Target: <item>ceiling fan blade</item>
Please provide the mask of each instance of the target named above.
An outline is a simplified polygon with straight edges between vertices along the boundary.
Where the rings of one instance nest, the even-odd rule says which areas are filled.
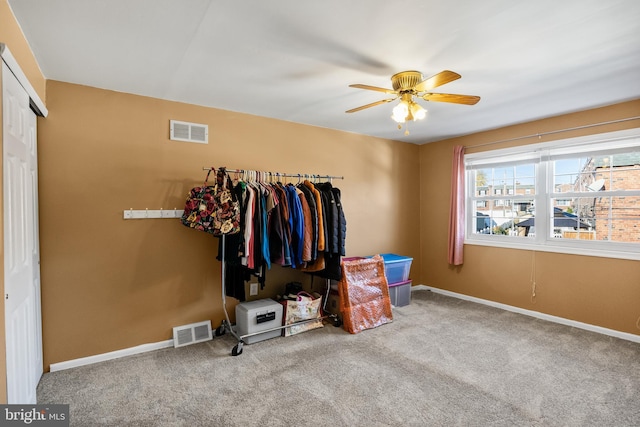
[[[381,92],[389,94],[394,94],[398,93],[395,90],[372,86],[360,84],[351,84],[353,85],[349,85],[349,87],[357,88],[361,89],[372,90]]]
[[[428,78],[417,84],[414,88],[417,92],[421,92],[429,90],[461,78],[461,75],[449,70],[445,70]]]
[[[432,93],[428,93],[424,95],[421,98],[427,101],[445,102],[461,104],[470,105],[474,105],[480,100],[480,96],[462,95],[454,94]]]
[[[392,98],[378,101],[365,105],[351,109],[346,111],[346,113],[351,113],[355,112],[372,107],[386,103],[393,101],[398,98],[396,97],[397,98]]]

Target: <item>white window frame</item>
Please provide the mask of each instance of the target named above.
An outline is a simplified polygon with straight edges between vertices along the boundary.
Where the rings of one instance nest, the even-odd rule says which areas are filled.
[[[556,198],[572,197],[572,193],[554,193],[552,160],[564,156],[605,150],[610,152],[630,148],[640,148],[640,128],[594,135],[550,142],[475,153],[465,155],[466,197],[465,244],[583,255],[636,260],[640,260],[640,244],[636,243],[595,241],[552,238],[550,231],[553,227],[551,223],[551,199]],[[517,162],[535,163],[536,179],[534,199],[536,214],[536,224],[535,237],[525,237],[501,235],[474,234],[475,224],[472,212],[476,202],[484,197],[473,195],[474,186],[470,179],[472,170],[487,167],[497,167]],[[602,192],[603,196],[616,196],[615,192]],[[638,192],[625,191],[626,195],[639,196]],[[529,199],[532,195],[523,195]]]

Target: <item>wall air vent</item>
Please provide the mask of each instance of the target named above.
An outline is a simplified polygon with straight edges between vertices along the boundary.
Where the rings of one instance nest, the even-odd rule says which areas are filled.
[[[173,334],[174,346],[175,348],[197,343],[212,340],[211,320],[180,326],[173,328]]]
[[[207,144],[208,142],[208,125],[185,122],[173,120],[170,120],[170,139],[173,140],[198,143]]]

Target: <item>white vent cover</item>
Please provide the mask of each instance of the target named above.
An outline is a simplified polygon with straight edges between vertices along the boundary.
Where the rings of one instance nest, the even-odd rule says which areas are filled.
[[[212,340],[211,320],[180,326],[173,328],[173,334],[174,346],[175,348],[197,343]]]
[[[202,124],[191,123],[173,120],[170,120],[170,139],[173,140],[207,144],[208,142],[208,125]]]

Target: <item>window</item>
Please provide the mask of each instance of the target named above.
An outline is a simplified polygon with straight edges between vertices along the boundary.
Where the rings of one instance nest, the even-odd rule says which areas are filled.
[[[619,132],[465,155],[467,203],[465,243],[632,259],[640,259],[640,129]]]

